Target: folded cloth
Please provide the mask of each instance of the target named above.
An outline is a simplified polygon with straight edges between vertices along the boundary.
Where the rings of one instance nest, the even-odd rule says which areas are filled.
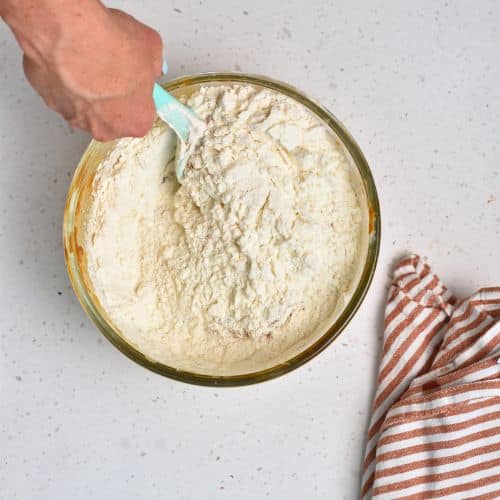
[[[500,287],[482,289],[469,298],[458,303],[429,267],[416,254],[402,260],[396,268],[386,307],[384,342],[364,461],[361,498],[393,499],[468,498],[500,498]]]

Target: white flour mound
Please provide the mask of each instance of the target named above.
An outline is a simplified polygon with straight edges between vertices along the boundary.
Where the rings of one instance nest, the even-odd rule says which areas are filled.
[[[276,92],[240,85],[202,87],[186,101],[209,127],[188,168],[182,187],[175,180],[173,161],[175,137],[160,121],[144,139],[121,139],[98,168],[93,187],[94,195],[86,226],[86,253],[91,284],[108,316],[124,337],[150,358],[183,369],[212,373],[229,373],[237,366],[277,358],[326,320],[350,288],[359,258],[363,221],[351,170],[340,146],[319,120],[298,103]]]

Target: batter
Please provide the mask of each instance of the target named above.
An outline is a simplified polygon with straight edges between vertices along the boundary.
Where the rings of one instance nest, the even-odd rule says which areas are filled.
[[[302,105],[279,93],[245,85],[204,86],[185,101],[207,125],[207,130],[188,167],[182,185],[177,182],[174,170],[175,134],[160,121],[143,139],[121,139],[98,168],[93,185],[93,201],[88,215],[85,243],[89,276],[95,293],[112,322],[125,338],[150,358],[181,369],[220,374],[252,369],[253,364],[277,359],[322,324],[342,301],[351,286],[359,257],[363,218],[351,171],[342,148],[324,125]]]

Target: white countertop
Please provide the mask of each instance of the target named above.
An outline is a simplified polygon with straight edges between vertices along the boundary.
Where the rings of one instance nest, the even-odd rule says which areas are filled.
[[[62,211],[70,178],[89,136],[71,130],[58,116],[47,110],[22,77],[20,52],[5,25],[0,30],[0,499],[239,499],[353,499],[357,495],[364,440],[380,343],[382,311],[392,263],[409,250],[423,254],[457,295],[469,294],[480,286],[500,284],[500,64],[500,7],[496,1],[402,1],[318,0],[262,1],[128,1],[112,3],[157,28],[164,38],[172,76],[214,70],[236,70],[264,74],[292,83],[320,100],[342,120],[364,150],[378,186],[383,216],[383,241],[375,280],[358,314],[338,340],[312,362],[281,378],[256,386],[234,389],[213,389],[191,386],[162,378],[129,361],[104,339],[82,312],[67,280],[61,243]]]

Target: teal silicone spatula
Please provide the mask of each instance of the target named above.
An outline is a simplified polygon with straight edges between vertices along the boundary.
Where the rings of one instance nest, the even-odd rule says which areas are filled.
[[[204,122],[198,118],[192,110],[180,102],[173,96],[158,84],[154,84],[153,97],[158,116],[172,128],[176,134],[178,138],[175,161],[175,168],[177,180],[181,183],[184,176],[185,168],[188,160],[202,136],[206,126]]]

